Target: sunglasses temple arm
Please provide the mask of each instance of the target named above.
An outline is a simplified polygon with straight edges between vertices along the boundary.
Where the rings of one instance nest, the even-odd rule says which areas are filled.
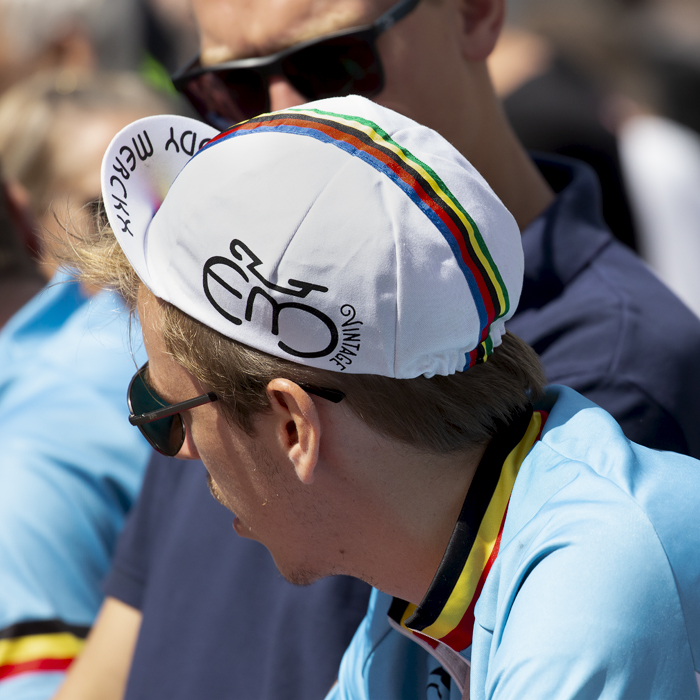
[[[377,19],[373,26],[378,34],[386,31],[412,11],[418,4],[421,0],[401,0],[385,13]]]
[[[213,402],[218,400],[217,394],[209,393],[198,397],[154,411],[138,415],[129,415],[129,423],[134,426],[138,426],[171,416],[186,410],[208,403]]]
[[[334,389],[329,389],[321,388],[305,384],[299,384],[300,387],[308,393],[321,397],[333,403],[339,403],[345,398],[345,394],[342,391]]]

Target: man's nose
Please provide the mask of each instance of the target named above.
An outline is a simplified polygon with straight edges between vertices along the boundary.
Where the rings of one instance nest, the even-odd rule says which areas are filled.
[[[285,77],[281,76],[272,76],[269,80],[268,91],[269,89],[270,105],[271,112],[299,105],[308,101],[302,94],[297,91]]]
[[[185,423],[185,439],[179,452],[175,455],[178,459],[187,460],[195,460],[200,459],[200,456],[192,438],[191,427]]]

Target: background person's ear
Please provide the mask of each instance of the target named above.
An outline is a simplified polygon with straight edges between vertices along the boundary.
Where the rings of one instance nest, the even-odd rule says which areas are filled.
[[[320,418],[313,400],[301,387],[287,379],[278,378],[271,381],[266,388],[275,421],[274,430],[278,445],[294,467],[297,476],[303,484],[313,483],[319,455],[321,432]]]
[[[460,47],[462,55],[466,60],[475,61],[484,61],[493,50],[499,37],[505,18],[505,0],[453,0],[456,4],[456,8],[459,15],[460,41]]]
[[[86,31],[79,26],[76,25],[68,28],[45,47],[40,55],[41,60],[47,68],[61,67],[67,70],[94,70],[98,62],[96,49]]]

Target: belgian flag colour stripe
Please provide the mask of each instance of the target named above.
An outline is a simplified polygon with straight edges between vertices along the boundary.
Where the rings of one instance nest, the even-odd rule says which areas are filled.
[[[488,333],[491,323],[508,312],[510,305],[507,289],[475,223],[436,172],[396,142],[376,124],[362,118],[300,108],[260,116],[240,124],[214,138],[200,152],[228,139],[248,133],[281,132],[303,134],[334,145],[359,158],[386,175],[403,190],[440,231],[452,250],[469,286],[479,314],[481,331],[479,346],[467,356],[465,368],[486,359],[493,349]]]
[[[521,465],[534,444],[538,440],[547,417],[547,413],[527,411],[519,416],[509,427],[505,436],[501,434],[489,445],[479,465],[445,555],[426,597],[419,607],[396,600],[388,613],[399,624],[428,643],[439,641],[458,651],[466,649],[472,642],[475,606],[487,577],[498,554],[511,493]]]
[[[89,627],[68,625],[59,620],[46,620],[21,623],[0,631],[0,681],[25,673],[34,672],[62,671],[67,669],[83,648]]]

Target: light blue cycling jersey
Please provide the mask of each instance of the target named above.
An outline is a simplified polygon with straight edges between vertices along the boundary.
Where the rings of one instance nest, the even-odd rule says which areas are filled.
[[[568,388],[550,387],[545,401],[531,417],[523,438],[499,434],[492,443],[489,470],[503,459],[499,488],[508,472],[513,478],[512,490],[487,494],[485,515],[475,519],[480,534],[494,512],[491,541],[459,548],[471,529],[459,522],[434,582],[418,608],[374,590],[366,617],[342,660],[338,683],[327,697],[333,700],[399,700],[471,698],[475,700],[699,700],[700,658],[700,462],[685,456],[650,450],[629,442],[609,414]],[[459,521],[481,506],[475,486],[485,460],[481,462]]]
[[[87,299],[76,283],[59,276],[9,320],[0,333],[0,699],[25,700],[51,697],[77,651],[102,602],[100,584],[109,567],[112,551],[126,514],[139,489],[150,453],[147,443],[127,421],[126,389],[136,366],[146,358],[138,340],[135,358],[130,351],[127,328],[129,320],[122,301],[115,294],[103,293]]]

